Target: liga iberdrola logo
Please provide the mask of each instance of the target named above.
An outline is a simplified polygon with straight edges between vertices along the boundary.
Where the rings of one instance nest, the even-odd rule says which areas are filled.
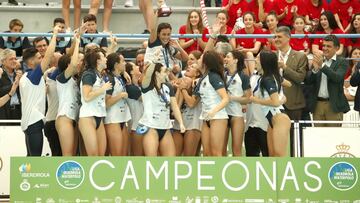
[[[336,189],[340,191],[346,191],[351,189],[356,185],[358,178],[358,174],[356,168],[351,164],[347,162],[336,162],[330,169],[328,175],[329,181],[332,186]]]
[[[56,172],[56,179],[59,185],[62,187],[66,189],[75,189],[80,186],[83,182],[84,181],[85,173],[83,167],[78,162],[70,160],[71,161],[66,161],[61,164],[58,168]]]

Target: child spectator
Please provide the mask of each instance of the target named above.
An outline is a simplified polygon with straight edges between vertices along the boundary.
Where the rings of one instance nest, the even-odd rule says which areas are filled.
[[[304,0],[305,12],[305,21],[307,25],[311,26],[312,30],[316,28],[319,23],[319,21],[321,13],[325,11],[322,0]]]
[[[290,44],[291,48],[297,51],[302,51],[306,53],[307,54],[309,54],[310,50],[310,41],[308,37],[300,38],[294,38],[294,37],[290,39]],[[294,28],[291,33],[292,34],[307,34],[309,33],[304,31],[305,25],[305,20],[303,16],[299,16],[295,18],[293,28],[294,26]]]
[[[89,34],[98,34],[97,27],[97,20],[95,15],[89,14],[83,18],[83,21],[86,25],[86,33]],[[85,47],[87,44],[92,43],[98,44],[101,48],[108,47],[108,45],[106,37],[100,38],[102,37],[82,37],[81,40],[81,47]]]
[[[31,47],[30,43],[27,37],[4,37],[4,48],[8,48],[13,50],[16,51],[16,55],[17,57],[21,57],[24,49]],[[7,33],[11,32],[14,33],[21,33],[24,26],[22,22],[18,19],[14,19],[10,21],[9,26],[10,31],[4,31]]]
[[[280,12],[279,7],[276,0],[257,0],[258,6],[259,7],[258,12],[258,17],[260,22],[262,22],[266,21],[266,17],[267,17],[269,13],[274,12],[278,15],[280,15]]]
[[[229,18],[228,19],[227,25],[232,28],[234,28],[235,25],[238,18],[243,16],[246,12],[252,12],[255,14],[255,18],[257,22],[258,20],[258,6],[256,0],[249,0],[251,1],[245,0],[231,0],[226,4],[224,6],[224,11],[225,9],[228,13]]]
[[[64,54],[70,49],[71,43],[71,38],[69,37],[57,37],[56,42],[56,47],[55,52],[60,52],[58,53]],[[66,28],[65,20],[62,18],[55,18],[53,24],[54,27],[57,26],[60,28],[59,33],[65,33],[66,31],[65,26]],[[46,38],[48,42],[49,44],[49,38]]]
[[[291,27],[292,26],[293,18],[299,15],[304,15],[304,10],[303,1],[301,0],[278,0],[278,2],[280,13],[278,17],[280,25],[285,26]]]

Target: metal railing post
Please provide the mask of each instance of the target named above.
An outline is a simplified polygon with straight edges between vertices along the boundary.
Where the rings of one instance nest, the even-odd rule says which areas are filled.
[[[293,143],[294,157],[299,157],[299,150],[298,148],[300,143],[299,142],[300,133],[299,129],[300,131],[299,121],[294,121],[294,129],[293,127],[294,133],[293,131],[294,139],[293,137],[294,142]]]

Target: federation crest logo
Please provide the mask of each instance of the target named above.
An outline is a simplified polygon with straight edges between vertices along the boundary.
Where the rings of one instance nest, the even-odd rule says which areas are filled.
[[[351,147],[349,146],[351,145],[346,145],[343,143],[340,145],[338,145],[336,146],[337,152],[332,155],[331,156],[331,157],[336,158],[355,158],[357,157],[349,152],[349,151]]]

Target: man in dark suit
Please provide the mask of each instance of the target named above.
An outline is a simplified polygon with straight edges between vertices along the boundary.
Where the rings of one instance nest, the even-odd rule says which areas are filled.
[[[6,49],[2,51],[1,63],[2,63],[0,79],[0,97],[1,97],[9,93],[12,87],[14,82],[19,80],[22,74],[22,70],[16,70],[21,66],[17,61],[15,51],[10,49]],[[0,108],[0,119],[21,119],[21,110],[20,95],[18,87],[17,91],[13,94],[9,100],[4,106]]]
[[[275,44],[278,51],[279,68],[282,70],[284,78],[292,83],[292,87],[284,87],[284,93],[288,101],[284,105],[286,114],[288,115],[291,120],[301,120],[302,112],[306,104],[301,85],[305,78],[308,67],[308,61],[307,57],[305,53],[293,50],[290,45],[290,40],[291,34],[289,28],[284,26],[276,28],[275,35]],[[293,133],[293,124],[290,133],[290,141],[291,155],[293,155],[293,144],[294,140]]]
[[[343,88],[344,76],[348,67],[347,61],[343,57],[335,55],[340,45],[338,38],[334,35],[327,35],[323,41],[323,54],[319,53],[314,53],[312,72],[307,81],[314,86],[314,92],[311,98],[311,107],[310,108],[313,113],[313,119],[316,120],[343,121],[343,114],[350,110],[348,102],[344,94]],[[314,124],[318,127],[340,127],[342,124]]]

